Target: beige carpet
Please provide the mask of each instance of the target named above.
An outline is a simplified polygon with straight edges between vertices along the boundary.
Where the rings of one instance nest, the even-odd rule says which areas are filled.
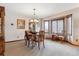
[[[8,56],[78,56],[79,54],[79,47],[74,46],[67,43],[56,42],[56,41],[45,40],[45,48],[42,47],[42,45],[41,45],[41,49],[39,50],[37,46],[32,49],[27,47],[26,45],[25,47],[25,41],[21,41],[9,43],[6,43],[5,51],[5,55]]]

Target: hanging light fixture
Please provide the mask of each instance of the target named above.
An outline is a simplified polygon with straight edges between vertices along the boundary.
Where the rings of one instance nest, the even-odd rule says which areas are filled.
[[[34,10],[33,18],[29,21],[32,23],[37,23],[38,21],[38,19],[36,19],[36,14],[35,13],[36,9],[34,7],[33,12]]]
[[[29,27],[32,32],[36,32],[36,26],[39,21],[38,20],[36,17],[35,11],[36,11],[35,7],[33,10],[34,11],[33,16],[32,20],[31,18],[29,22],[30,26]]]

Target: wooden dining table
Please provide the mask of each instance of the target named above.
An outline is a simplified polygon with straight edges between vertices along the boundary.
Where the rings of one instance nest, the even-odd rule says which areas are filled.
[[[44,47],[45,47],[44,44],[44,36],[45,34],[44,33],[46,32],[42,31],[36,32],[32,32],[26,31],[25,34],[26,34],[25,37],[29,39],[25,41],[30,43],[28,44],[29,46],[28,47],[31,45],[29,44],[33,44],[30,46],[33,48],[36,46],[37,43],[38,45],[39,50],[40,48],[40,42],[42,42]]]

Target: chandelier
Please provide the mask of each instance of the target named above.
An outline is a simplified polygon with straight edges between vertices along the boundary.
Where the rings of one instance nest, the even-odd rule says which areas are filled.
[[[36,9],[34,7],[33,12],[34,10],[33,17],[34,18],[30,19],[29,24],[29,28],[32,32],[36,32],[36,27],[39,22],[37,18],[36,19],[36,14],[35,13]]]
[[[35,13],[36,9],[34,7],[33,12],[34,10],[33,18],[29,21],[32,23],[37,23],[38,21],[38,19],[36,19],[36,14]]]

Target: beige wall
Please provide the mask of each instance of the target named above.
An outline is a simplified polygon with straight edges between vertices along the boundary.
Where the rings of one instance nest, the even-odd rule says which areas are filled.
[[[72,34],[70,41],[71,42],[74,44],[79,45],[79,8],[75,8],[75,9],[65,11],[51,16],[43,19],[46,20],[51,20],[55,18],[65,16],[69,14],[72,14],[72,32],[73,36]],[[50,26],[49,28],[51,29]],[[78,39],[78,40],[77,41],[77,39]]]
[[[15,13],[7,9],[7,6],[5,9],[5,41],[10,41],[19,40],[24,38],[24,31],[27,30],[28,30],[28,18],[25,16],[21,14],[15,12]],[[25,29],[17,29],[17,19],[24,19],[26,24],[25,27]],[[13,26],[11,24],[12,22]]]
[[[24,38],[24,31],[27,30],[28,30],[28,18],[26,17],[27,16],[19,13],[13,12],[7,8],[9,7],[4,4],[0,4],[0,6],[4,6],[5,8],[5,40],[6,42],[9,41],[19,40]],[[25,25],[26,23],[25,28],[26,29],[17,29],[17,19],[24,19],[25,21]],[[14,26],[11,25],[12,23],[13,25]]]

